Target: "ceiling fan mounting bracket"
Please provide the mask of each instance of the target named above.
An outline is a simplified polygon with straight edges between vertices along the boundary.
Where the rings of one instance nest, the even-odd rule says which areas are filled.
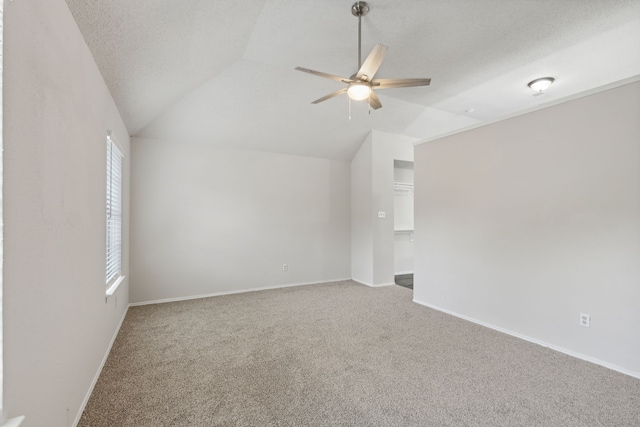
[[[354,16],[359,17],[364,16],[368,13],[369,9],[369,6],[367,2],[363,1],[356,1],[352,6],[351,11]]]

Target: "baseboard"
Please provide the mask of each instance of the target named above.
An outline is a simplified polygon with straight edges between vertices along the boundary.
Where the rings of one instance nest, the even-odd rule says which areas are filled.
[[[27,417],[23,416],[19,416],[6,421],[5,423],[0,426],[1,427],[19,427],[25,419]],[[1,423],[3,421],[1,420],[0,420]]]
[[[635,372],[610,363],[563,348],[538,339],[534,338],[479,320],[436,306],[424,302],[414,298],[413,302],[429,308],[466,320],[477,324],[512,336],[571,356],[585,361],[590,362],[635,378],[640,379],[640,372]]]
[[[393,274],[395,275],[401,275],[414,274],[414,271],[406,271],[404,272],[397,272]]]
[[[127,306],[119,323],[108,346],[104,356],[95,375],[82,403],[74,421],[72,424],[73,427],[77,426],[88,402],[106,362],[110,353],[112,347],[116,339],[119,332],[128,312],[129,305]]]
[[[370,287],[382,287],[394,285],[396,284],[392,282],[391,283],[373,284],[363,281],[355,279],[350,279],[357,283]]]
[[[182,301],[220,296],[227,295],[268,290],[284,288],[317,284],[324,284],[352,280],[351,278],[339,278],[341,279],[336,279],[318,282],[319,281],[296,283],[288,284],[246,289],[225,291],[213,293],[171,298],[147,301],[131,303],[130,302],[129,307],[134,306],[140,306],[165,303]]]
[[[375,284],[371,286],[373,287],[382,287],[396,285],[395,282],[390,282],[389,283]]]

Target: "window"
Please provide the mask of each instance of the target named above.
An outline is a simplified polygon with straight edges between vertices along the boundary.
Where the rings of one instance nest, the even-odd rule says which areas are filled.
[[[106,192],[106,276],[107,296],[112,295],[122,280],[122,181],[123,155],[110,132],[107,137],[107,169]]]

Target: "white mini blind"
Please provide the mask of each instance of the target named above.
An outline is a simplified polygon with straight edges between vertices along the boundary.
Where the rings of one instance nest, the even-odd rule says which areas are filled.
[[[121,275],[122,255],[122,176],[123,154],[109,134],[107,138],[107,175],[106,198],[106,283],[107,287]]]

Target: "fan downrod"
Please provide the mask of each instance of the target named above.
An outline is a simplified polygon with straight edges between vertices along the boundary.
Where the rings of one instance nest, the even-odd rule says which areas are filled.
[[[369,10],[368,3],[363,1],[358,1],[353,4],[351,10],[352,14],[358,18],[358,71],[362,65],[361,56],[361,17],[367,14]]]
[[[363,16],[367,14],[369,10],[369,6],[367,2],[363,1],[357,1],[352,5],[351,10],[353,16],[359,17]]]

